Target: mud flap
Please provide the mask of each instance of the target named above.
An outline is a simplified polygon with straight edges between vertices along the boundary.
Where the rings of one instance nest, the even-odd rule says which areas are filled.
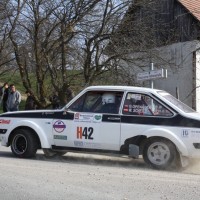
[[[184,156],[182,156],[180,155],[181,166],[183,167],[187,167],[189,164],[189,158]]]
[[[129,156],[135,158],[139,158],[139,146],[133,144],[129,144]]]

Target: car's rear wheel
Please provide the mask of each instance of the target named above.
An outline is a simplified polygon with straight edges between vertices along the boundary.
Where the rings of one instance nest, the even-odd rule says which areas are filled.
[[[27,158],[34,157],[36,154],[38,147],[38,142],[37,138],[32,131],[25,129],[19,129],[15,131],[13,136],[11,140],[11,149],[14,155],[21,158]]]
[[[43,149],[43,151],[45,155],[45,156],[50,157],[57,156],[55,155],[62,156],[68,152],[66,151],[58,151],[50,149]]]
[[[143,149],[143,158],[146,163],[152,167],[158,169],[165,169],[170,168],[175,161],[176,157],[176,148],[174,144],[170,141],[166,139],[162,138],[151,138],[146,141],[146,142]]]

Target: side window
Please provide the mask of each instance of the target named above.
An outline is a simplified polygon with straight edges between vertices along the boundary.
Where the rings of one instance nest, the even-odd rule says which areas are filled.
[[[173,115],[170,111],[161,104],[151,97],[147,95],[143,94],[132,93],[128,93],[125,100],[123,107],[123,114],[133,115],[137,115],[154,116],[166,116],[168,117]]]
[[[77,112],[92,112],[93,108],[94,107],[101,103],[101,93],[97,92],[89,92],[85,94],[75,101],[69,108],[71,110]]]
[[[72,104],[69,108],[71,110],[77,112],[85,112],[104,113],[110,113],[117,114],[119,111],[119,109],[121,102],[123,94],[123,92],[111,92],[95,91],[91,91],[93,92],[88,92],[82,96]]]
[[[101,93],[97,92],[88,92],[85,99],[83,107],[83,110],[81,111],[86,112],[94,112],[95,109],[98,108],[101,103]]]
[[[85,94],[83,95],[78,99],[71,105],[69,107],[70,110],[76,112],[81,112],[82,110],[85,98]]]

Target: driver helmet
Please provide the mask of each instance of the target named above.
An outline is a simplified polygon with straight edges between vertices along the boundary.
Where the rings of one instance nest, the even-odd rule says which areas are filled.
[[[102,96],[102,102],[103,106],[104,104],[115,103],[115,95],[111,93],[104,93]]]

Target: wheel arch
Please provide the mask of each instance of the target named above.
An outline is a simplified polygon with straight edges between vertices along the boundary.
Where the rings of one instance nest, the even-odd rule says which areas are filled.
[[[143,134],[132,137],[126,139],[122,145],[121,144],[120,151],[121,153],[128,154],[129,144],[134,144],[138,146],[139,146],[140,152],[140,154],[142,154],[143,148],[147,140],[154,137],[166,139],[173,143],[175,146],[180,155],[187,156],[189,154],[187,149],[184,143],[172,132],[168,130],[158,129],[152,129],[144,132]]]
[[[8,139],[9,141],[10,136],[16,129],[23,128],[28,128],[28,129],[33,131],[33,133],[35,133],[39,139],[41,148],[51,148],[51,143],[52,141],[50,137],[49,138],[47,133],[46,135],[45,132],[43,128],[44,127],[39,126],[36,122],[28,120],[21,120],[19,121],[18,121],[11,126],[9,130],[10,134],[9,133]]]
[[[133,144],[138,146],[140,147],[142,143],[146,140],[147,136],[143,135],[139,135],[132,137],[128,138],[125,140],[123,145],[121,145],[120,150],[120,152],[123,154],[127,154],[128,156],[129,152],[129,144]],[[141,151],[140,152],[141,154]]]
[[[175,143],[168,138],[167,137],[159,136],[152,136],[147,138],[146,136],[145,140],[143,140],[140,146],[142,152],[145,145],[148,141],[149,140],[153,139],[157,139],[159,142],[159,138],[162,142],[163,139],[168,141],[172,143],[175,147],[178,152],[179,152]]]
[[[188,150],[186,146],[182,140],[175,134],[171,131],[167,129],[155,128],[153,129],[147,130],[145,133],[146,137],[147,136],[146,140],[147,139],[155,137],[166,139],[173,143],[175,146],[180,155],[188,156],[189,154]]]
[[[32,134],[34,134],[37,139],[38,143],[38,147],[40,150],[41,146],[41,142],[39,137],[37,133],[33,128],[26,126],[19,126],[17,127],[11,131],[11,132],[8,138],[8,145],[9,147],[11,143],[14,135],[16,131],[17,130],[21,129],[28,130],[32,132]]]
[[[168,138],[164,137],[153,136],[146,139],[143,146],[143,158],[145,162],[146,163],[150,166],[156,169],[167,169],[178,168],[181,166],[180,159],[180,154],[177,149],[176,145],[170,140]],[[161,151],[159,150],[162,149]],[[153,148],[152,146],[153,144]]]

